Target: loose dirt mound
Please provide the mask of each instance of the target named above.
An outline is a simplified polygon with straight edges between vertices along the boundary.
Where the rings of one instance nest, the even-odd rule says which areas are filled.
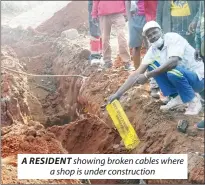
[[[28,125],[22,124],[18,124],[2,128],[2,144],[1,148],[3,160],[2,177],[2,184],[41,184],[45,183],[52,184],[80,184],[80,181],[74,180],[18,180],[16,176],[17,172],[17,167],[16,169],[17,163],[17,154],[51,154],[49,153],[60,154],[66,153],[68,152],[64,149],[59,141],[57,141],[54,134],[45,130],[43,126],[39,123],[34,121],[29,121]]]
[[[118,133],[113,129],[109,128],[108,125],[101,120],[96,116],[92,115],[87,115],[87,118],[74,122],[68,124],[60,127],[58,126],[54,126],[48,129],[53,132],[54,132],[65,149],[70,153],[77,154],[81,154],[110,153],[126,153],[126,152],[121,145],[121,148],[119,144],[121,140]]]
[[[28,122],[28,125],[20,124],[13,125],[9,127],[2,128],[2,157],[13,156],[11,155],[16,155],[19,153],[37,153],[35,154],[42,153],[40,154],[47,153],[67,153],[66,151],[56,139],[54,134],[46,131],[43,126],[39,123],[32,120]]]
[[[68,4],[68,5],[61,10],[55,13],[54,16],[49,19],[36,28],[37,31],[42,32],[48,33],[49,35],[56,36],[60,36],[60,35],[62,32],[63,31],[73,28],[80,30],[84,30],[87,28],[88,20],[87,2],[85,1],[74,1]]]
[[[16,175],[17,173],[17,168],[10,165],[5,165],[7,166],[2,166],[2,177],[1,184],[80,184],[82,183],[78,180],[47,180],[21,180],[17,179]]]

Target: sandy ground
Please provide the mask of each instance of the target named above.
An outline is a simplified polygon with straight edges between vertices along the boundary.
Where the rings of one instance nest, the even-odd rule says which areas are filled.
[[[48,2],[44,2],[40,5],[35,7],[32,9],[17,16],[13,17],[15,15],[2,15],[2,25],[7,25],[12,28],[16,28],[16,27],[20,26],[26,29],[27,28],[29,27],[36,28],[54,15],[55,13],[63,8],[68,5],[71,1],[52,1]],[[114,60],[116,56],[116,53],[118,53],[118,42],[116,32],[116,30],[112,29],[110,42],[112,45],[112,59]],[[89,37],[83,41],[84,45],[85,48],[89,49]],[[128,30],[128,22],[126,25],[125,32],[127,40],[129,39]],[[85,20],[88,21],[86,16]]]
[[[69,3],[72,1],[47,1],[36,7],[13,18],[12,19],[12,15],[10,18],[7,16],[3,16],[2,19],[2,25],[6,25],[6,24],[13,28],[20,26],[21,26],[24,28],[26,28],[30,26],[34,28],[36,27],[48,19],[52,17],[54,13],[61,9]]]

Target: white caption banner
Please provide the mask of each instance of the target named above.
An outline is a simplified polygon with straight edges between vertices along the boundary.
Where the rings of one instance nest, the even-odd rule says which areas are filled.
[[[21,179],[188,179],[188,171],[187,154],[18,154],[18,178]]]

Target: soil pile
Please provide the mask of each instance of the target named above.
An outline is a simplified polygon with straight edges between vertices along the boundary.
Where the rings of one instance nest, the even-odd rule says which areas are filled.
[[[17,154],[51,154],[49,153],[60,154],[67,153],[67,151],[63,148],[61,144],[56,138],[54,134],[45,130],[44,126],[38,122],[30,120],[27,125],[23,124],[16,124],[11,126],[3,127],[1,131],[2,139],[2,144],[1,148],[3,160],[2,161],[3,165],[2,166],[2,176],[1,180],[2,184],[45,184],[43,183],[50,184],[80,184],[80,180],[19,180],[16,175],[17,175]]]
[[[127,153],[125,149],[123,149],[123,147],[119,145],[121,140],[120,136],[119,135],[115,130],[111,128],[104,122],[96,116],[87,114],[85,118],[75,122],[73,122],[63,126],[54,126],[48,129],[48,130],[54,132],[57,137],[62,144],[65,149],[70,153],[77,154],[92,154],[121,153]]]
[[[70,3],[65,7],[59,11],[57,12],[49,19],[36,28],[37,31],[42,32],[48,33],[49,35],[56,36],[60,36],[63,30],[64,31],[69,29],[74,28],[80,31],[85,31],[87,28],[88,22],[88,18],[87,1],[74,1]]]

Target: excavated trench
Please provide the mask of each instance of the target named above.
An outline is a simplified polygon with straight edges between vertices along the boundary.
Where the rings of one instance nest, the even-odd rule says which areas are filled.
[[[100,71],[97,66],[90,66],[88,61],[89,51],[83,48],[85,39],[83,36],[76,41],[72,41],[59,37],[50,37],[32,29],[22,30],[21,28],[11,29],[3,26],[2,31],[2,49],[1,56],[2,70],[1,68],[2,79],[1,83],[2,91],[1,117],[2,121],[2,155],[3,159],[2,178],[2,183],[37,183],[72,184],[82,183],[78,180],[52,180],[48,181],[32,180],[29,181],[16,179],[16,154],[21,153],[70,153],[89,154],[98,153],[102,154],[111,153],[136,153],[140,154],[177,153],[189,153],[189,180],[146,180],[148,184],[165,183],[174,184],[178,183],[182,184],[187,183],[204,183],[204,159],[194,153],[196,152],[203,153],[204,149],[204,133],[196,131],[192,125],[201,118],[199,117],[194,117],[186,118],[191,123],[186,135],[176,131],[177,120],[184,118],[183,113],[172,112],[170,113],[163,113],[159,111],[160,102],[150,99],[148,87],[134,87],[123,96],[121,100],[123,106],[141,141],[140,145],[132,151],[128,151],[124,148],[119,135],[113,127],[112,122],[107,113],[101,106],[105,103],[104,99],[116,91],[119,87],[126,79],[129,74],[119,69],[104,71]],[[104,180],[91,180],[91,183],[113,183],[117,184],[122,183],[137,183],[137,180]],[[40,76],[36,77],[28,76],[22,73],[44,75],[81,75],[88,78],[76,77],[54,77],[48,76],[44,77]]]

